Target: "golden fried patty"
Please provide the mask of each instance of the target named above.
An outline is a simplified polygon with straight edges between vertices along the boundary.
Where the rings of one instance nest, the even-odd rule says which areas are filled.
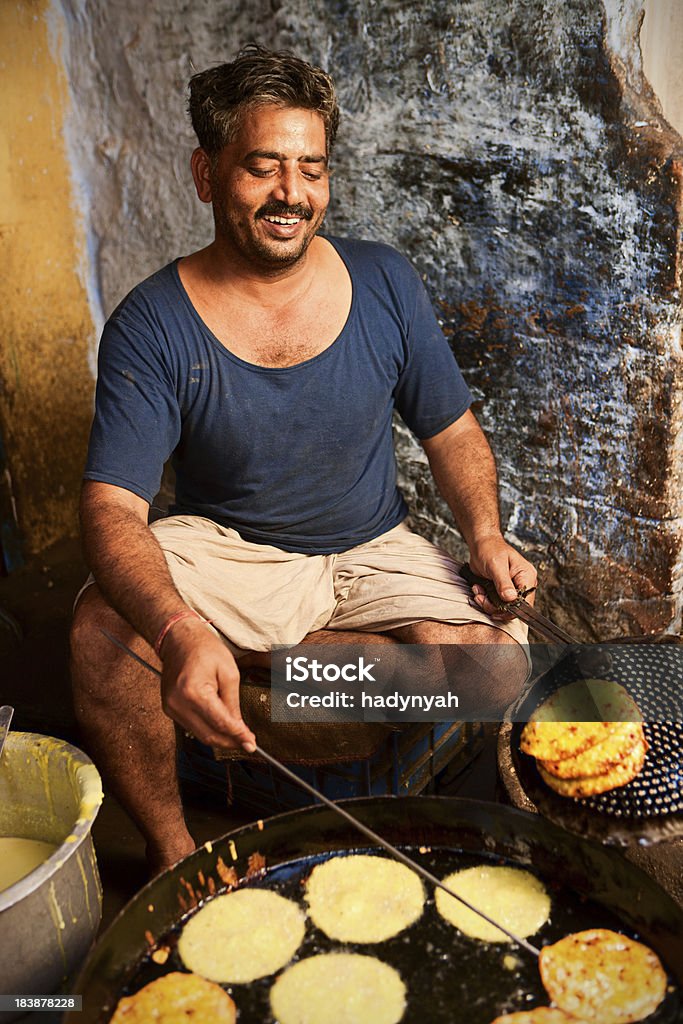
[[[444,884],[472,905],[523,938],[533,934],[547,921],[550,911],[550,899],[541,881],[525,870],[503,866],[481,865],[456,872],[443,879]],[[438,913],[465,934],[488,942],[510,942],[507,935],[441,889],[435,889],[435,900]]]
[[[246,983],[273,973],[289,962],[303,939],[305,931],[305,915],[297,904],[271,891],[246,888],[216,897],[199,910],[185,925],[179,939],[177,949],[183,963],[188,969],[214,981],[229,983]]]
[[[647,746],[643,737],[624,759],[601,774],[579,778],[561,779],[551,775],[539,762],[537,766],[541,777],[551,789],[563,796],[577,798],[595,795],[615,789],[625,785],[634,779],[643,767]]]
[[[173,972],[149,983],[133,995],[121,999],[109,1024],[235,1024],[236,1018],[235,1004],[228,994],[218,985],[192,974]]]
[[[530,1010],[515,1012],[497,1017],[491,1024],[583,1024],[578,1018],[569,1015],[559,1008],[539,1007]]]
[[[665,972],[656,954],[646,946],[618,933],[602,929],[591,929],[567,936],[556,943],[541,949],[539,963],[542,981],[552,1001],[559,1007],[583,1020],[600,1024],[631,1024],[646,1018],[655,1011],[665,996],[667,981]]]
[[[330,953],[317,955],[296,963],[280,975],[271,989],[270,998],[272,1013],[278,1024],[397,1024],[403,1016],[406,1002],[406,988],[397,971],[387,964],[373,957],[352,953]]]
[[[314,924],[329,937],[343,942],[376,943],[395,936],[419,918],[423,910],[425,896],[422,883],[416,874],[399,862],[380,856],[353,855],[332,858],[314,868],[307,882],[305,897],[309,905],[309,914]]]
[[[541,760],[541,765],[549,774],[562,779],[578,778],[602,774],[625,759],[644,738],[642,723],[616,723],[613,733],[604,740],[589,748],[576,756],[557,761]]]
[[[618,726],[624,723],[641,722],[642,717],[635,703],[625,689],[618,684],[604,680],[581,680],[561,688],[538,707],[523,730],[520,745],[523,752],[545,761],[559,762],[579,755],[619,732]]]
[[[540,760],[556,762],[577,756],[599,743],[603,742],[615,732],[618,723],[611,722],[543,721],[529,721],[523,729],[520,744],[522,751]]]

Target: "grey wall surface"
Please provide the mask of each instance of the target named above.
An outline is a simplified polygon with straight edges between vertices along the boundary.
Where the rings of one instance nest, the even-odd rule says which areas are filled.
[[[327,230],[390,242],[405,252],[418,267],[476,398],[475,408],[499,460],[504,528],[544,570],[543,606],[585,639],[679,628],[681,603],[680,382],[682,324],[680,291],[681,139],[662,119],[659,106],[642,74],[638,40],[639,0],[459,0],[382,0],[262,0],[191,5],[184,0],[164,0],[148,6],[125,0],[60,0],[67,26],[65,44],[73,101],[69,137],[91,245],[91,293],[105,315],[141,276],[210,240],[210,217],[194,196],[187,162],[194,143],[184,113],[184,86],[192,71],[231,57],[248,40],[289,48],[331,70],[338,84],[344,119],[334,159],[333,199]],[[423,453],[403,430],[399,441],[402,478],[422,530],[460,551],[458,538],[431,486]]]

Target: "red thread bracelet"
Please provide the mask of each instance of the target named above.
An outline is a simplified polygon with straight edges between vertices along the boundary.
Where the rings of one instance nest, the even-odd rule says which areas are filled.
[[[157,656],[161,657],[161,647],[168,633],[176,623],[186,618],[196,618],[205,621],[197,612],[191,609],[185,609],[171,615],[167,621],[162,626],[158,634],[154,644],[154,650]]]

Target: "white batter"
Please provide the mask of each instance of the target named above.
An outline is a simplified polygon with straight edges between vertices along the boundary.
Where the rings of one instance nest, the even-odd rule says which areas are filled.
[[[48,859],[58,847],[54,844],[38,840],[12,837],[0,837],[0,893],[28,875]]]

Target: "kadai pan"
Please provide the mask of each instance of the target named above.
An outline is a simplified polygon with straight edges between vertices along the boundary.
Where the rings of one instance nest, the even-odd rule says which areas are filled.
[[[532,869],[548,887],[553,901],[551,920],[531,941],[539,945],[588,926],[619,929],[646,943],[658,953],[669,973],[670,987],[666,1000],[647,1024],[673,1024],[683,1019],[683,911],[652,879],[614,851],[567,833],[540,817],[501,805],[455,798],[422,796],[418,797],[374,797],[343,801],[343,806],[370,827],[439,874],[484,861],[499,863],[503,860]],[[313,806],[280,815],[236,830],[199,849],[143,888],[123,910],[94,948],[72,990],[83,995],[83,1012],[66,1014],[65,1024],[106,1024],[118,1000],[169,970],[183,969],[173,947],[181,924],[203,899],[224,887],[225,866],[233,867],[243,879],[256,858],[265,857],[266,875],[249,883],[270,886],[305,905],[301,886],[314,864],[335,854],[368,849],[368,840],[327,807]],[[507,944],[482,943],[462,936],[438,917],[430,891],[424,915],[402,935],[382,944],[342,947],[378,957],[395,966],[408,986],[408,1004],[401,1024],[465,1021],[469,1024],[487,1024],[498,1014],[548,1002],[539,980],[536,958]],[[228,987],[238,1007],[238,1024],[269,1024],[268,993],[273,977],[247,985]],[[309,926],[297,957],[343,948]],[[166,964],[157,965],[148,954],[160,946],[172,949]],[[515,968],[503,967],[505,954],[513,954]]]

